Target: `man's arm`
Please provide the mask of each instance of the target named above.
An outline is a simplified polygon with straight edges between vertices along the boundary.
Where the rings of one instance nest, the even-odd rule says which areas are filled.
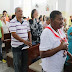
[[[45,51],[40,51],[40,54],[41,58],[51,57],[52,56],[61,50],[67,50],[67,44],[65,44],[61,43],[60,46],[57,47],[53,49]]]
[[[2,38],[1,39],[3,42],[4,38],[3,28],[1,27]]]
[[[22,42],[27,45],[32,46],[30,42],[26,41],[17,35],[16,32],[11,32],[11,33],[13,37],[21,42]]]
[[[28,35],[29,40],[32,44],[32,39],[31,32],[29,30]]]

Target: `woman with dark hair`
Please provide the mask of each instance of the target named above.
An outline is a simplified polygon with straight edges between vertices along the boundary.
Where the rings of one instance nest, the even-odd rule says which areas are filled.
[[[40,15],[39,18],[40,22],[42,19],[42,15]]]
[[[39,24],[38,13],[36,9],[33,9],[31,13],[31,18],[33,18],[29,20],[30,26],[32,37],[32,41],[34,46],[35,45],[39,43],[40,43],[40,36],[42,32],[42,26],[43,25]]]

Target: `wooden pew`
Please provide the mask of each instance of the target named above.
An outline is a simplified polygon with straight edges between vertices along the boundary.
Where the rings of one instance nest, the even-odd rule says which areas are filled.
[[[39,55],[40,57],[39,48],[39,44],[34,46],[33,46],[30,48],[28,48],[28,66],[32,64],[32,60],[38,57]],[[9,67],[13,67],[13,56],[12,52],[8,52],[10,53],[7,53],[7,64]],[[5,44],[6,42],[6,48],[11,48],[11,44],[10,46],[11,40],[6,40]],[[28,72],[35,72],[33,71],[28,68]]]
[[[4,34],[4,40],[9,39],[11,39],[11,33],[8,33]]]
[[[8,39],[4,40],[6,53],[8,53],[11,49],[11,39]]]
[[[39,49],[39,45],[40,44],[36,45],[28,49],[28,66],[32,64],[32,60],[38,57],[39,55],[40,57]],[[35,72],[33,71],[29,69],[28,72]]]
[[[8,33],[4,34],[4,40],[9,39],[11,39],[11,33]],[[4,44],[4,41],[3,42]]]
[[[5,47],[7,47],[5,42],[7,41],[5,40],[11,39],[11,33],[7,33],[5,34],[4,35],[4,40],[2,44],[2,48],[6,50],[4,51],[8,52],[9,49],[7,48]]]

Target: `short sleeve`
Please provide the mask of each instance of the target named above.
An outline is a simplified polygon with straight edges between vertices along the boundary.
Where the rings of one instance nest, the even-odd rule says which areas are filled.
[[[50,49],[52,49],[52,45],[50,44],[52,44],[50,34],[51,33],[47,30],[49,29],[47,29],[43,30],[43,31],[40,38],[40,46],[39,47],[40,51],[46,51]]]
[[[2,23],[0,19],[0,27],[2,27]]]
[[[16,32],[16,24],[12,22],[9,23],[9,28],[10,32]]]

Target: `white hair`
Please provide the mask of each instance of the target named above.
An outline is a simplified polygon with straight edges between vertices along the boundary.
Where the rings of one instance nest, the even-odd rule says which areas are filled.
[[[15,13],[16,13],[18,8],[22,8],[20,7],[16,7],[15,9]]]

